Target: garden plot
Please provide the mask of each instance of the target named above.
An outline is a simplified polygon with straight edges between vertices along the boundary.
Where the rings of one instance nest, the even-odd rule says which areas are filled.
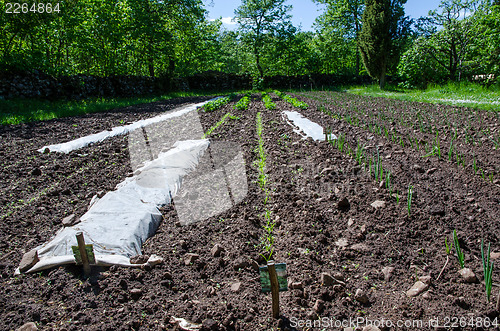
[[[107,138],[129,133],[129,146],[130,162],[135,175],[117,185],[117,189],[104,195],[100,200],[94,197],[89,211],[82,216],[79,224],[62,229],[50,242],[36,248],[36,264],[29,269],[20,271],[33,272],[63,264],[74,263],[72,247],[77,245],[75,235],[81,231],[89,243],[93,245],[96,265],[110,265],[133,266],[129,259],[134,256],[141,255],[141,246],[156,230],[162,217],[157,208],[170,204],[181,187],[182,179],[189,172],[194,170],[209,144],[208,140],[188,140],[198,138],[204,135],[195,109],[203,106],[206,102],[165,115],[137,122],[125,127],[115,128]],[[183,225],[207,219],[212,216],[223,212],[242,200],[246,194],[246,177],[241,154],[237,146],[218,143],[208,151],[215,170],[201,175],[190,182],[183,190],[190,194],[187,200],[185,194],[176,198],[176,207]],[[52,150],[68,152],[96,142],[94,134],[59,146],[53,145]],[[228,197],[223,203],[218,198],[215,204],[210,201],[215,196],[220,195]],[[152,256],[148,264],[157,263],[158,257]],[[228,157],[228,152],[233,152],[233,157]],[[29,268],[22,263],[23,270]]]
[[[317,321],[321,318],[336,321],[363,318],[397,321],[441,319],[465,316],[494,321],[498,313],[494,305],[499,287],[493,286],[490,303],[486,299],[480,249],[481,239],[491,244],[491,260],[497,262],[499,257],[499,186],[474,173],[473,169],[456,166],[434,155],[428,156],[405,142],[403,146],[373,129],[350,123],[345,116],[355,114],[344,110],[338,102],[332,105],[301,97],[308,109],[301,109],[269,95],[265,103],[275,109],[267,108],[259,95],[253,94],[248,109],[234,109],[237,99],[211,112],[199,112],[202,130],[213,144],[232,144],[240,146],[248,185],[246,197],[227,210],[204,221],[182,226],[176,203],[160,208],[163,219],[155,235],[144,243],[142,253],[149,256],[159,254],[165,262],[145,270],[112,267],[101,271],[98,280],[80,280],[81,270],[74,267],[60,268],[12,278],[12,272],[21,255],[16,251],[2,262],[0,328],[13,330],[27,321],[35,321],[45,328],[109,328],[124,327],[136,329],[173,328],[172,317],[181,318],[215,329],[236,330],[282,329],[295,320]],[[86,147],[84,152],[99,155],[100,173],[89,163],[87,180],[71,182],[71,195],[48,195],[28,210],[19,209],[23,216],[35,215],[41,206],[47,208],[31,224],[23,224],[29,236],[45,238],[54,234],[52,208],[63,200],[67,215],[86,205],[95,191],[101,189],[95,182],[104,179],[106,187],[121,181],[133,170],[128,162],[126,168],[118,168],[119,155],[129,153],[127,139],[116,137],[95,146]],[[264,264],[270,237],[274,261],[287,263],[289,291],[281,293],[282,320],[270,318],[270,297],[262,293],[255,267]],[[281,111],[295,111],[324,128],[331,128],[338,138],[335,143],[301,138],[285,120]],[[10,216],[4,218],[3,242],[26,242],[25,231],[18,230],[19,221]],[[460,274],[454,244],[448,252],[445,243],[453,243],[453,230],[457,230],[457,241],[464,254],[464,265],[476,274],[477,281],[469,283]],[[69,174],[78,169],[79,156],[72,152],[50,161],[63,166],[66,161],[72,168],[63,170]],[[214,168],[206,151],[196,170],[186,175],[185,182]],[[369,118],[378,113],[371,100],[360,98],[358,108]],[[406,130],[395,121],[393,125],[385,124],[387,130],[399,135]],[[214,195],[212,200],[224,202],[236,192],[226,195]],[[493,268],[493,284],[498,283],[499,271]],[[238,156],[231,148],[226,157],[231,160]],[[0,258],[11,249],[3,245]],[[425,109],[426,105],[409,105],[413,108]],[[411,198],[407,193],[410,185],[414,188]],[[42,177],[48,179],[47,169],[43,168]],[[409,290],[415,285],[424,292]],[[485,125],[496,124],[485,119]],[[178,195],[191,195],[181,190]],[[109,150],[121,151],[106,155]]]

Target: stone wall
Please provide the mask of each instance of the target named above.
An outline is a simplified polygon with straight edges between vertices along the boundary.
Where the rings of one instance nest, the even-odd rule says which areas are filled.
[[[173,91],[205,90],[206,91],[247,90],[252,88],[252,77],[248,75],[239,75],[210,71],[187,77],[170,79],[166,77],[157,78],[134,76],[118,76],[102,77],[87,75],[64,76],[56,78],[35,70],[31,72],[0,72],[0,99],[25,98],[52,99],[80,99],[96,97],[128,97],[167,93]],[[350,76],[328,75],[282,76],[264,77],[264,87],[280,89],[299,88],[307,89],[312,88],[319,88],[356,83],[362,83],[367,81],[366,77],[357,78]]]

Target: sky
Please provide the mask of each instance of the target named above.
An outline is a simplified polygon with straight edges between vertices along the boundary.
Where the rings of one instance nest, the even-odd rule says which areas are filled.
[[[291,13],[293,26],[297,26],[301,25],[301,31],[312,31],[315,18],[321,14],[323,6],[320,6],[311,0],[288,0],[287,4],[294,6]],[[230,21],[234,16],[234,10],[240,5],[241,1],[221,0],[202,0],[209,13],[209,19],[222,18],[222,21],[227,29],[232,30],[236,29],[236,23]],[[407,0],[405,7],[406,14],[413,18],[418,18],[422,16],[426,16],[430,10],[437,9],[441,0]]]

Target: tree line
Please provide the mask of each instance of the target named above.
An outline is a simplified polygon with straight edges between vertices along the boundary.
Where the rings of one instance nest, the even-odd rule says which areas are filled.
[[[405,15],[404,8],[405,0],[313,0],[326,6],[324,12],[316,19],[314,32],[305,32],[291,23],[290,7],[285,0],[243,0],[234,13],[238,29],[232,32],[224,28],[220,20],[210,21],[202,0],[60,0],[59,12],[50,14],[33,11],[15,14],[6,12],[6,1],[0,16],[0,64],[3,70],[39,70],[55,76],[82,74],[102,76],[127,75],[162,77],[183,77],[206,71],[253,75],[257,81],[266,76],[283,75],[334,74],[352,76],[368,74],[383,87],[388,74],[408,87],[423,87],[430,82],[470,80],[478,75],[493,74],[498,78],[500,71],[500,0],[443,0],[438,8],[425,17],[414,20]]]

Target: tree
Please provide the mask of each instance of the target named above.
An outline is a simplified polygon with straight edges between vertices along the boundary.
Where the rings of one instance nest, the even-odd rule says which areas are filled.
[[[368,73],[373,79],[377,80],[381,89],[385,88],[386,75],[388,67],[392,62],[397,61],[399,54],[394,46],[394,42],[397,38],[400,30],[401,22],[405,21],[403,6],[407,0],[367,0],[365,4],[365,9],[363,13],[362,28],[359,38],[359,48],[364,65]]]
[[[323,40],[329,44],[324,47],[341,52],[345,65],[346,60],[354,54],[355,62],[355,74],[359,76],[360,64],[360,56],[358,48],[358,39],[362,24],[362,16],[365,0],[315,0],[316,2],[327,5],[326,12],[316,19],[316,27]]]
[[[367,0],[365,10],[363,14],[363,25],[359,39],[359,48],[364,65],[368,73],[372,78],[377,80],[381,89],[385,87],[385,77],[391,43],[390,36],[390,4],[389,0]]]
[[[284,4],[286,0],[243,0],[241,5],[235,11],[235,18],[239,25],[239,30],[243,36],[242,41],[250,47],[255,60],[255,65],[261,79],[264,75],[264,71],[261,64],[262,51],[267,40],[281,31],[286,31],[291,24],[289,12],[292,7]]]

